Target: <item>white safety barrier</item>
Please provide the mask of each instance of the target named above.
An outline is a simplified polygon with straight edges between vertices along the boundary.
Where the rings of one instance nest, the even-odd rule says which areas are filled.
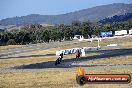
[[[132,28],[130,31],[129,29],[129,33],[131,36],[132,32]]]
[[[82,56],[85,56],[85,51],[86,50],[82,49],[81,48]]]
[[[122,30],[118,31],[115,31],[115,36],[123,35],[127,35],[127,30]]]
[[[57,57],[59,55],[62,53],[65,55],[70,54],[76,53],[78,49],[81,53],[81,49],[83,48],[71,48],[73,49],[69,49],[57,51],[56,52]]]
[[[95,51],[99,49],[96,47],[84,47],[82,48],[76,48],[68,49],[64,50],[56,51],[56,56],[59,56],[62,52],[64,55],[73,54],[75,53],[79,50],[82,54],[82,56],[85,56],[85,52],[91,51]]]
[[[116,44],[110,44],[108,45],[100,48],[105,49],[120,49],[122,47],[120,45]]]

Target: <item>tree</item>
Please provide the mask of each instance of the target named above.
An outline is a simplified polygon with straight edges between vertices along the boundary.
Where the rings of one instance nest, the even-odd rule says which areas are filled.
[[[73,21],[71,27],[71,28],[73,31],[74,35],[81,35],[81,22],[79,21]]]
[[[21,44],[23,44],[24,34],[25,36],[24,32],[20,31],[19,34],[18,32],[15,38],[16,43]]]
[[[2,31],[0,34],[0,45],[5,45],[5,41],[4,34]]]
[[[82,25],[82,36],[83,34],[84,38],[86,38],[90,37],[91,39],[93,32],[93,31],[91,27],[91,23],[89,22],[83,22]]]
[[[51,40],[57,41],[55,40],[59,39],[59,34],[56,30],[52,30],[50,34],[50,36]]]
[[[66,27],[65,32],[64,30],[64,34],[65,40],[69,40],[73,38],[73,31],[69,28],[71,27]]]
[[[101,31],[101,24],[97,23],[92,23],[93,34],[97,36],[99,36]]]
[[[7,43],[7,45],[16,45],[16,43],[14,39],[9,39]]]
[[[2,44],[2,45],[6,45],[6,43],[7,43],[9,39],[8,32],[5,32],[1,34],[1,40],[0,40]]]
[[[28,32],[26,32],[23,38],[23,44],[29,44],[31,42],[30,33]]]
[[[50,38],[50,31],[48,30],[43,30],[42,36],[42,40],[45,42],[49,42]]]

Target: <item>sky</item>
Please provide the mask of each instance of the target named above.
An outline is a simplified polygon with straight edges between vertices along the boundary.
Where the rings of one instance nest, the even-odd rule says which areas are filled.
[[[63,14],[76,11],[89,8],[97,6],[110,4],[115,3],[125,3],[127,4],[132,3],[132,0],[0,0],[0,20],[3,19],[11,17],[19,16],[23,16],[31,14],[35,14],[48,15],[54,15]]]

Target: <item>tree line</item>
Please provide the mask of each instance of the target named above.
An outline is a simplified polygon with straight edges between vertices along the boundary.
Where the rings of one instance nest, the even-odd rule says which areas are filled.
[[[69,25],[65,25],[63,24],[52,26],[43,27],[43,26],[39,24],[35,24],[27,25],[24,26],[19,29],[14,29],[10,31],[0,32],[0,45],[13,45],[18,44],[23,45],[31,43],[39,43],[55,41],[59,41],[61,42],[63,40],[72,40],[75,34],[76,35],[83,35],[85,39],[86,38],[91,38],[93,36],[99,36],[101,31],[112,31],[114,34],[114,31],[119,30],[130,30],[128,29],[132,28],[132,20],[127,20],[129,21],[121,22],[117,22],[104,24],[98,23],[92,23],[88,21],[85,22],[75,21],[71,23],[73,24]]]

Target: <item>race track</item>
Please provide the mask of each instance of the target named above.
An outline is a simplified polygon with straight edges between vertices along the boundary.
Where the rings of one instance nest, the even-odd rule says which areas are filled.
[[[95,52],[98,53],[102,53],[99,55],[84,57],[82,57],[78,59],[74,58],[69,59],[65,59],[65,55],[63,60],[60,65],[55,66],[55,61],[51,61],[39,63],[32,64],[22,65],[17,66],[9,68],[0,68],[0,73],[12,72],[16,72],[19,71],[17,72],[30,71],[37,71],[42,70],[53,69],[51,70],[55,69],[53,70],[57,69],[55,70],[60,69],[58,70],[62,69],[60,70],[64,69],[62,70],[67,69],[69,69],[82,66],[82,67],[86,67],[90,69],[94,68],[95,69],[99,69],[99,68],[101,69],[115,67],[130,67],[131,69],[132,65],[132,64],[118,64],[102,65],[103,64],[97,65],[88,64],[84,63],[87,61],[101,59],[107,59],[111,57],[123,56],[128,55],[132,55],[132,48],[128,48],[130,49],[123,49],[107,50],[100,50]],[[87,53],[91,53],[92,52],[87,52]],[[93,52],[95,51],[91,51]]]

